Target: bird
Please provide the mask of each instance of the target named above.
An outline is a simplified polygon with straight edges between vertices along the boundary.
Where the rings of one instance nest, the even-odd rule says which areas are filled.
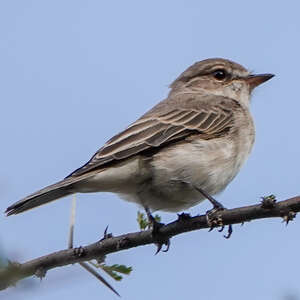
[[[18,214],[36,207],[75,193],[109,192],[117,194],[124,200],[136,203],[151,212],[158,211],[179,212],[196,205],[206,199],[223,191],[238,173],[251,151],[255,138],[254,124],[250,111],[251,94],[254,88],[272,78],[274,74],[253,74],[240,64],[224,58],[210,58],[195,63],[184,71],[170,86],[170,91],[166,99],[160,102],[121,132],[109,139],[91,158],[88,162],[73,172],[64,179],[46,187],[22,199],[8,207],[5,213],[9,215]]]

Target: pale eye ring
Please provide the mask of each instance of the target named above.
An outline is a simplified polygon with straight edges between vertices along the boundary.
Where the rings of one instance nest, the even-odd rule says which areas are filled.
[[[226,79],[228,74],[227,73],[224,69],[219,69],[217,70],[212,73],[214,78],[220,81],[221,81]]]

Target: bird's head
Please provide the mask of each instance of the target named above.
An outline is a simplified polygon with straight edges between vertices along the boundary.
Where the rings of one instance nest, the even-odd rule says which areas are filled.
[[[273,77],[273,74],[252,74],[245,68],[239,64],[226,59],[218,58],[212,58],[197,62],[191,66],[186,70],[170,85],[171,91],[170,93],[189,93],[187,92],[196,93],[203,93],[223,96],[234,99],[247,105],[249,104],[250,96],[254,88]]]

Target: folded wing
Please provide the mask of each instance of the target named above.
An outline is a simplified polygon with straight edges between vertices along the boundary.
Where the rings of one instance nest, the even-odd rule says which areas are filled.
[[[144,151],[163,146],[172,142],[180,140],[197,133],[205,139],[209,139],[226,133],[228,128],[232,126],[233,120],[231,110],[226,108],[226,106],[216,103],[211,105],[207,105],[197,108],[184,108],[177,104],[173,107],[169,105],[161,106],[157,109],[152,110],[139,119],[122,132],[112,138],[100,149],[95,154],[88,163],[76,170],[67,177],[78,176],[102,166],[108,163],[128,158]],[[227,98],[221,97],[223,100]]]

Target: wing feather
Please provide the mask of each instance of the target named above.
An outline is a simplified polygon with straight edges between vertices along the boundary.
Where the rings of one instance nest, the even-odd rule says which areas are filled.
[[[227,133],[227,129],[232,126],[233,122],[232,110],[225,106],[223,100],[222,105],[218,105],[218,102],[201,106],[185,107],[178,105],[174,107],[167,105],[163,107],[160,104],[131,125],[126,129],[112,138],[93,156],[89,162],[68,176],[77,176],[103,166],[108,163],[128,158],[134,155],[150,149],[159,147],[173,141],[177,141],[186,137],[197,134],[205,139],[209,139]],[[224,100],[224,97],[219,97]]]

